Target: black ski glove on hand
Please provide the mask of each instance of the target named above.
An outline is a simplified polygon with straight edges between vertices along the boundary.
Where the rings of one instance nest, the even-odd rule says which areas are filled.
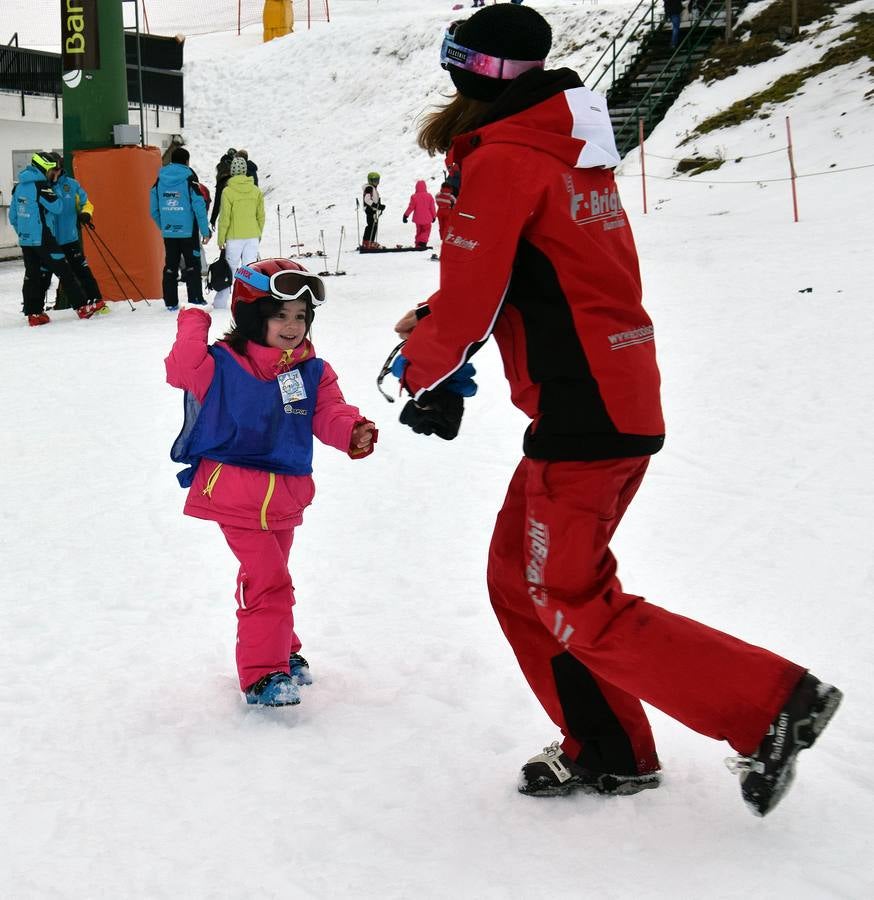
[[[78,213],[78,221],[81,225],[85,226],[89,226],[91,222],[92,218],[89,212],[82,211]]]
[[[438,387],[433,390],[425,393],[417,400],[410,400],[404,407],[400,415],[400,423],[410,426],[415,433],[429,435],[434,434],[445,440],[452,440],[457,436],[463,415],[464,403],[462,396],[444,388]]]
[[[406,224],[408,223],[408,218],[407,216],[403,216],[403,223]]]

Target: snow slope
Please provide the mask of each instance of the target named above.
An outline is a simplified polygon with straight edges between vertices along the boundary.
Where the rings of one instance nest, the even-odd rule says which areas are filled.
[[[316,681],[293,711],[268,712],[243,705],[234,677],[233,559],[214,525],[185,518],[167,449],[180,423],[180,396],[164,384],[163,363],[176,323],[159,305],[116,306],[111,315],[86,324],[61,311],[47,328],[27,329],[19,312],[21,266],[0,264],[1,545],[4,574],[0,707],[0,896],[22,900],[105,898],[508,898],[860,898],[872,896],[872,709],[872,421],[871,170],[835,171],[799,181],[800,223],[793,223],[783,154],[783,124],[791,115],[800,173],[870,164],[874,125],[862,63],[836,71],[764,119],[713,136],[699,148],[745,159],[698,178],[669,178],[670,160],[649,160],[649,213],[643,215],[634,153],[622,165],[620,183],[639,246],[648,307],[656,326],[669,437],[614,541],[624,585],[649,599],[792,657],[845,689],[846,702],[816,750],[801,756],[797,783],[780,808],[763,821],[749,816],[721,759],[731,751],[651,711],[666,777],[662,788],[631,798],[534,800],[515,793],[517,768],[558,734],[528,691],[488,607],[483,571],[491,524],[520,451],[524,420],[511,406],[496,352],[490,344],[476,358],[481,388],[454,443],[413,435],[376,391],[374,379],[394,340],[392,323],[436,286],[437,266],[420,254],[362,258],[354,253],[355,199],[368,169],[380,169],[387,215],[382,238],[394,244],[413,237],[399,219],[417,177],[439,178],[441,165],[415,149],[415,117],[449,87],[435,57],[449,2],[334,0],[331,23],[261,47],[255,35],[190,38],[186,138],[204,178],[227,145],[245,145],[264,173],[272,219],[263,249],[270,254],[292,241],[291,204],[308,248],[324,229],[333,270],[340,227],[348,240],[316,323],[315,345],[338,371],[347,397],[381,426],[377,454],[357,464],[324,447],[316,448],[317,497],[292,548],[297,620]],[[710,87],[691,85],[647,144],[652,155],[679,158],[678,135],[789,65],[785,57]],[[629,4],[534,3],[583,44],[606,12],[620,20]],[[586,48],[552,61],[586,68]],[[217,312],[214,335],[227,325],[227,312]]]

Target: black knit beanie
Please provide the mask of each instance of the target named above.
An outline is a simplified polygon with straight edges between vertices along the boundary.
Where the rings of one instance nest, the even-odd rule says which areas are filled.
[[[529,6],[506,3],[502,3],[484,7],[456,27],[452,38],[459,44],[466,48],[506,59],[519,60],[544,60],[551,47],[552,32],[548,23],[539,13]],[[469,98],[488,102],[496,99],[512,81],[492,78],[462,69],[449,64],[449,73],[459,93]]]

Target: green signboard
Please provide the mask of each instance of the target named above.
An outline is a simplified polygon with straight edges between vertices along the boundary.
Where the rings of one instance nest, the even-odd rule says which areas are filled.
[[[61,0],[61,47],[63,71],[88,70],[100,69],[100,44],[98,22],[97,0]]]
[[[61,0],[63,92],[63,139],[65,155],[69,160],[72,151],[113,146],[113,126],[128,123],[128,103],[124,38],[123,0]]]

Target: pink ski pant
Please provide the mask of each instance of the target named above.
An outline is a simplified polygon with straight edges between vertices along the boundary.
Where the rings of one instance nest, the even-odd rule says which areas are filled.
[[[288,560],[295,530],[264,531],[219,524],[230,548],[240,563],[236,582],[237,617],[238,621],[236,655],[240,686],[244,690],[266,675],[276,671],[289,672],[289,655],[301,649],[301,643],[294,630],[293,607],[295,602],[293,585],[288,568]]]
[[[415,242],[418,244],[427,244],[431,234],[432,223],[428,222],[423,224],[416,224]]]
[[[564,736],[563,751],[593,771],[632,774],[659,767],[653,738],[641,699],[700,733],[727,742],[743,755],[753,752],[806,670],[772,653],[624,592],[616,574],[616,560],[607,546],[647,469],[648,458],[618,459],[593,462],[545,462],[526,458],[518,465],[496,523],[489,554],[488,585],[493,608],[531,689]]]

